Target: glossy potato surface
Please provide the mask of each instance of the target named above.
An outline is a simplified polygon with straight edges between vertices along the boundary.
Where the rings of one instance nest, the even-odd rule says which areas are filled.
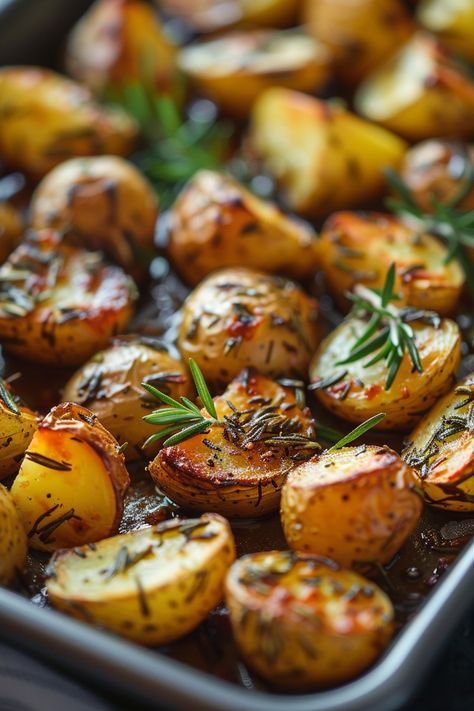
[[[18,470],[22,457],[30,442],[37,427],[37,415],[22,403],[18,397],[14,394],[9,385],[0,378],[0,480],[12,474]]]
[[[0,484],[0,585],[7,585],[13,582],[18,571],[20,574],[26,561],[27,547],[27,540],[25,531],[22,522],[11,495],[5,487]]]

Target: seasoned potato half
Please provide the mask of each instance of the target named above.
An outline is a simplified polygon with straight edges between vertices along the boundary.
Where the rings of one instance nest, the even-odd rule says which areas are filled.
[[[65,242],[58,233],[48,230],[29,233],[27,238],[0,268],[0,340],[7,351],[29,360],[54,365],[77,365],[108,344],[110,337],[125,327],[132,313],[133,302],[136,296],[134,284],[121,268],[105,265],[101,253],[81,250]]]
[[[474,82],[460,64],[430,35],[418,33],[397,55],[368,77],[359,87],[355,96],[355,107],[360,114],[370,120],[374,121],[412,141],[422,140],[431,137],[434,131],[439,137],[465,137],[473,134],[472,117],[474,106]]]
[[[313,92],[323,87],[329,77],[330,65],[330,55],[324,46],[300,30],[279,32],[270,30],[255,30],[234,32],[206,42],[185,47],[179,56],[179,66],[198,92],[210,97],[228,114],[245,119],[257,96],[270,86],[280,86],[302,91]]]
[[[304,0],[303,15],[308,31],[319,41],[328,47],[332,55],[338,77],[351,84],[357,82],[392,54],[408,39],[414,28],[414,24],[402,0],[320,0]]]
[[[248,269],[237,268],[222,270],[209,276],[190,295],[184,305],[178,340],[178,345],[183,357],[194,357],[208,381],[215,386],[226,385],[245,367],[253,366],[263,373],[271,377],[283,376],[298,377],[305,375],[311,354],[319,341],[318,312],[317,302],[309,297],[294,282]]]
[[[281,273],[294,278],[305,278],[313,275],[317,268],[316,247],[317,241],[316,234],[310,226],[303,222],[286,216],[274,203],[261,200],[229,176],[213,171],[199,171],[183,189],[171,210],[168,252],[175,267],[187,283],[195,285],[212,271],[224,267],[243,266],[273,273]]]
[[[251,114],[250,147],[270,175],[275,178],[286,202],[295,211],[311,217],[322,217],[337,209],[355,207],[378,197],[383,191],[385,183],[383,173],[387,166],[398,167],[407,145],[399,137],[354,115],[335,102],[323,102],[304,94],[281,88],[272,88],[264,92],[255,103]]]
[[[6,585],[14,581],[17,571],[21,571],[26,561],[27,547],[27,537],[19,514],[15,506],[12,496],[4,486],[0,484],[0,585]]]
[[[397,274],[395,289],[403,298],[404,302],[418,308],[433,310],[443,315],[451,314],[455,309],[465,280],[463,271],[456,259],[446,263],[449,249],[429,233],[418,232],[389,214],[371,213],[338,212],[331,216],[326,222],[321,232],[319,244],[319,261],[325,273],[328,285],[340,306],[345,310],[349,302],[345,295],[359,282],[373,288],[382,288],[390,264],[395,262]]]
[[[288,473],[299,460],[307,458],[317,449],[314,426],[309,409],[300,407],[293,389],[281,385],[252,370],[245,370],[233,381],[222,395],[213,399],[221,425],[210,427],[208,431],[162,450],[149,466],[151,476],[165,494],[178,504],[188,509],[201,511],[212,510],[231,517],[253,517],[265,515],[278,509],[281,487]]]
[[[4,262],[17,245],[22,235],[24,228],[23,221],[18,210],[12,205],[7,202],[0,202],[0,264]]]
[[[207,514],[199,519],[169,521],[130,533],[103,540],[91,549],[87,546],[59,552],[54,555],[49,568],[50,576],[47,581],[48,595],[54,606],[72,616],[105,628],[145,645],[164,644],[182,636],[198,625],[223,596],[223,584],[227,570],[235,558],[235,548],[232,533],[226,520],[216,514]]]
[[[143,0],[97,0],[73,28],[69,36],[66,48],[66,68],[68,73],[95,93],[101,94],[106,90],[118,89],[135,81],[140,81],[148,85],[152,84],[160,92],[166,92],[174,87],[176,70],[176,48],[173,43],[163,32],[156,12]]]
[[[285,27],[295,23],[300,0],[229,0],[223,5],[221,0],[154,0],[157,5],[168,13],[181,18],[196,31],[203,33],[212,32],[236,25],[255,25],[263,27]]]
[[[474,372],[459,382],[453,390],[438,401],[430,412],[423,418],[409,437],[409,443],[401,456],[418,472],[418,484],[427,502],[437,507],[457,511],[474,511]]]
[[[377,425],[378,429],[406,430],[415,424],[420,418],[451,385],[460,360],[461,337],[458,326],[450,319],[443,319],[438,328],[421,322],[411,322],[414,333],[414,341],[420,356],[423,372],[415,371],[406,351],[390,391],[385,390],[388,369],[383,359],[367,368],[365,364],[373,356],[345,365],[336,365],[337,361],[345,360],[354,344],[367,327],[367,323],[359,318],[349,317],[323,341],[310,365],[310,377],[313,383],[319,383],[315,393],[319,401],[335,414],[349,421],[359,423],[383,410],[387,416]]]
[[[422,508],[422,499],[412,490],[416,480],[415,472],[392,450],[387,447],[361,445],[326,452],[300,465],[290,473],[283,487],[281,503],[281,518],[286,538],[290,547],[301,552],[318,554],[332,558],[342,565],[350,567],[357,563],[388,563],[403,545],[417,524]]]
[[[286,551],[270,551],[247,555],[237,560],[230,569],[226,581],[226,600],[235,637],[241,652],[249,666],[272,683],[290,689],[300,690],[344,682],[357,675],[369,666],[385,648],[394,630],[394,612],[389,598],[373,583],[351,571],[342,569],[333,561],[315,556],[305,556]]]
[[[121,444],[128,443],[124,453],[127,460],[142,458],[145,454],[152,457],[158,446],[147,448],[144,453],[142,446],[147,438],[157,431],[157,427],[149,424],[142,419],[144,415],[157,408],[157,400],[153,401],[143,388],[142,383],[147,382],[176,399],[189,394],[188,373],[182,361],[173,355],[168,346],[153,338],[136,336],[116,339],[111,347],[96,354],[70,378],[63,389],[63,400],[75,402],[88,407],[99,419],[102,424]]]
[[[13,394],[9,386],[0,377],[0,480],[16,472],[19,468],[21,460],[30,442],[37,427],[37,417],[35,413],[21,403],[19,398]]]
[[[101,156],[67,160],[51,171],[41,182],[34,193],[31,204],[31,224],[35,229],[52,228],[73,235],[85,247],[106,251],[113,260],[135,276],[143,275],[153,249],[155,225],[158,213],[157,199],[151,186],[134,165],[119,157],[113,156]]]
[[[91,543],[114,533],[121,518],[124,494],[129,485],[129,477],[124,464],[124,458],[115,439],[98,421],[95,415],[88,409],[71,403],[64,403],[52,409],[39,426],[33,437],[11,489],[11,493],[19,512],[31,546],[37,550],[49,551]]]
[[[470,0],[421,0],[417,9],[417,18],[421,25],[438,36],[444,44],[470,61],[474,61],[474,3]]]
[[[19,169],[36,178],[40,178],[55,166],[70,157],[104,154],[126,155],[132,149],[137,133],[136,123],[123,110],[102,107],[95,102],[88,90],[75,82],[47,69],[36,67],[8,67],[0,70],[0,157],[10,167]]]

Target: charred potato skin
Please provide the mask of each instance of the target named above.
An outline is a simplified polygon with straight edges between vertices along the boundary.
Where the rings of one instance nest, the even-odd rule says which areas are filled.
[[[143,444],[148,437],[158,431],[157,426],[148,424],[142,419],[144,415],[158,408],[159,404],[157,400],[150,400],[142,386],[142,382],[148,382],[176,399],[190,395],[189,376],[181,360],[171,353],[169,347],[155,339],[137,336],[116,338],[111,347],[96,354],[70,378],[63,389],[63,400],[72,401],[87,407],[97,416],[102,424],[117,440],[120,444],[129,443],[124,452],[127,461],[142,459],[146,456],[151,456],[158,451],[158,445],[142,449]]]
[[[316,234],[309,225],[287,216],[273,203],[265,202],[252,194],[236,181],[226,175],[209,171],[199,171],[181,192],[172,208],[170,217],[168,253],[175,267],[188,284],[195,285],[213,271],[221,268],[243,266],[271,273],[282,273],[297,280],[312,276],[317,266],[316,248],[317,240]]]
[[[7,202],[0,202],[0,264],[4,262],[17,245],[22,235],[24,228],[23,220],[19,212],[14,206]]]
[[[212,510],[233,518],[264,516],[278,509],[281,488],[288,472],[295,464],[294,455],[258,442],[242,446],[220,428],[216,427],[201,435],[195,436],[177,445],[164,448],[150,464],[148,469],[153,479],[161,490],[171,499],[186,509],[202,511]],[[229,401],[239,411],[254,410],[257,414],[263,403],[280,402],[275,414],[291,412],[291,416],[299,420],[299,431],[306,436],[315,437],[314,423],[308,408],[300,409],[293,391],[274,382],[252,370],[243,371],[220,396],[216,397],[214,401],[219,418],[231,417],[235,411],[228,405]]]
[[[12,583],[16,575],[17,571],[21,571],[26,561],[27,547],[27,537],[20,517],[16,508],[12,497],[8,490],[0,483],[0,584],[5,585]]]
[[[50,565],[50,576],[47,582],[49,596],[54,606],[72,616],[103,627],[145,645],[164,644],[184,635],[200,623],[223,596],[223,585],[226,572],[235,558],[235,547],[231,530],[226,520],[216,514],[210,513],[197,520],[172,520],[129,534],[125,534],[97,543],[97,552],[91,552],[86,545],[79,549],[60,551],[55,554]],[[81,563],[91,555],[102,568],[101,559],[106,548],[132,548],[133,540],[144,538],[153,539],[150,544],[151,549],[175,530],[183,528],[182,545],[175,553],[174,578],[164,578],[153,586],[148,581],[145,573],[140,574],[139,562],[133,588],[124,591],[112,590],[108,596],[105,579],[103,594],[91,594],[83,583],[78,591],[71,570],[71,581],[67,581],[67,570],[75,550],[82,554]],[[192,546],[206,547],[208,551],[200,561],[192,561]],[[160,549],[154,563],[159,567]],[[75,560],[80,573],[83,566]],[[129,568],[131,575],[135,569]]]
[[[313,383],[339,371],[347,371],[340,381],[329,387],[314,391],[318,400],[333,413],[351,422],[359,423],[380,412],[385,412],[386,416],[375,428],[386,430],[394,429],[406,431],[419,421],[422,414],[443,394],[451,387],[461,356],[461,340],[458,326],[450,319],[443,319],[438,330],[431,326],[413,324],[415,344],[419,351],[424,372],[412,372],[412,363],[405,353],[400,369],[389,391],[384,390],[387,372],[384,363],[380,362],[369,368],[364,368],[365,359],[348,365],[336,366],[336,362],[345,358],[356,338],[360,336],[365,326],[365,321],[349,317],[322,342],[310,365],[310,378]]]
[[[72,403],[62,403],[51,410],[38,426],[11,489],[11,493],[27,532],[30,546],[38,550],[47,551],[91,543],[114,533],[121,519],[124,495],[130,483],[123,456],[115,439],[98,421],[94,414],[86,408]],[[93,472],[92,478],[89,469],[82,471],[82,457]],[[71,461],[66,460],[67,454],[72,455]]]
[[[302,690],[346,681],[367,668],[384,649],[393,633],[393,609],[388,597],[374,584],[353,572],[342,569],[333,561],[316,556],[307,556],[286,551],[271,551],[247,555],[236,561],[229,571],[226,582],[226,599],[235,638],[247,663],[264,678],[284,688]],[[344,597],[349,588],[357,593],[354,598]]]
[[[123,110],[100,107],[86,88],[50,70],[33,67],[7,67],[0,70],[0,114],[1,118],[0,155],[9,167],[20,169],[32,177],[39,179],[55,166],[71,157],[107,154],[127,155],[133,147],[137,134],[137,125]]]
[[[221,270],[209,276],[190,295],[184,305],[178,340],[178,347],[184,358],[193,357],[201,368],[206,379],[216,387],[228,384],[243,368],[251,366],[270,377],[300,377],[305,374],[311,353],[319,341],[318,308],[317,302],[306,295],[294,282],[248,269],[238,268]]]
[[[0,380],[2,391],[5,387],[9,391],[10,397],[6,400],[0,396],[0,481],[6,477],[16,472],[19,468],[21,459],[30,442],[37,427],[37,415],[21,403],[11,392],[8,385]],[[14,408],[8,401],[13,398]]]
[[[406,462],[413,466],[417,474],[417,484],[427,503],[436,507],[453,511],[466,512],[474,510],[474,435],[467,422],[474,412],[474,374],[472,373],[458,383],[455,388],[438,401],[427,415],[423,418],[409,437],[409,441],[402,455]],[[460,430],[450,436],[438,438],[434,434],[446,431],[454,421],[460,422],[463,418],[464,424]]]
[[[412,490],[416,480],[415,472],[392,450],[387,447],[361,445],[363,447],[347,447],[317,456],[295,468],[289,475],[282,491],[281,516],[285,536],[290,547],[298,551],[330,557],[347,567],[366,562],[388,563],[399,550],[415,528],[421,513],[422,503],[420,496]]]
[[[402,296],[404,302],[418,308],[432,310],[442,315],[448,315],[454,311],[461,293],[464,281],[463,271],[457,261],[453,260],[447,264],[448,250],[442,243],[430,234],[417,232],[392,216],[374,212],[364,213],[339,212],[332,215],[324,224],[318,244],[320,259],[329,287],[341,308],[346,311],[349,303],[345,295],[359,282],[371,288],[382,288],[390,263],[395,263],[397,269],[396,292]]]

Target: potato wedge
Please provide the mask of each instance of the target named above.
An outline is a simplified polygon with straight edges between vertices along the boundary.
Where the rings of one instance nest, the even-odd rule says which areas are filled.
[[[447,47],[470,61],[474,61],[474,3],[470,0],[421,0],[417,8],[417,19],[421,25],[438,36]]]
[[[299,406],[295,391],[251,370],[244,370],[229,386],[223,394],[214,399],[217,415],[224,426],[214,426],[204,433],[163,449],[148,467],[150,474],[161,490],[171,499],[187,509],[201,511],[212,510],[230,517],[253,517],[262,516],[278,509],[282,484],[297,461],[307,458],[319,448],[315,441],[315,428],[309,409]]]
[[[406,462],[414,468],[418,475],[418,485],[427,503],[440,508],[456,511],[474,511],[474,407],[474,373],[470,373],[454,389],[438,401],[410,435],[408,444],[402,455]]]
[[[168,253],[176,269],[187,283],[194,285],[211,272],[219,268],[243,266],[272,273],[281,273],[296,279],[303,279],[313,275],[317,266],[316,248],[317,236],[310,226],[293,218],[287,217],[275,204],[261,200],[229,176],[221,173],[209,171],[199,171],[183,189],[175,202],[170,214]]]
[[[281,88],[272,88],[264,92],[256,101],[252,111],[249,141],[251,150],[262,163],[264,170],[277,181],[283,199],[292,210],[310,217],[322,217],[337,209],[355,207],[375,199],[383,192],[385,183],[383,171],[387,166],[398,167],[407,146],[403,140],[391,133],[354,115],[335,102],[324,102],[300,93]]]
[[[0,268],[0,340],[7,351],[29,360],[54,365],[79,365],[96,352],[107,345],[111,336],[124,329],[131,315],[136,292],[135,283],[118,267],[107,266],[100,253],[81,250],[67,243],[60,234],[49,230],[29,233],[26,239]]]
[[[429,309],[446,316],[455,310],[465,279],[463,271],[457,259],[446,263],[448,248],[431,234],[418,232],[391,215],[372,212],[365,213],[339,212],[329,217],[321,231],[318,250],[320,262],[325,274],[328,285],[340,307],[346,311],[349,301],[344,294],[352,289],[358,282],[373,288],[382,288],[389,265],[395,262],[397,273],[395,291],[401,295],[405,303],[421,309]]]
[[[206,42],[188,46],[181,50],[178,62],[180,68],[198,92],[209,97],[225,112],[237,118],[246,118],[256,98],[266,89],[273,86],[280,86],[300,91],[315,92],[323,88],[329,78],[330,68],[330,54],[323,45],[300,30],[279,32],[266,29],[256,30],[236,31]]]
[[[19,242],[23,232],[24,228],[23,220],[19,212],[14,206],[7,202],[0,202],[0,264],[4,262]]]
[[[287,551],[270,551],[247,555],[237,560],[230,569],[226,581],[226,600],[235,637],[241,652],[248,665],[273,684],[295,690],[302,690],[344,682],[357,675],[373,663],[388,643],[394,631],[394,613],[391,602],[378,586],[352,571],[342,569],[333,561],[315,556],[306,556]]]
[[[93,549],[86,546],[56,553],[50,564],[50,576],[47,581],[48,595],[54,606],[72,616],[100,626],[145,645],[164,644],[182,636],[198,625],[222,598],[224,578],[229,567],[235,558],[235,548],[232,533],[226,520],[216,514],[207,514],[200,519],[167,521],[154,526],[100,541]]]
[[[313,383],[319,383],[315,393],[318,400],[333,413],[351,422],[359,423],[380,412],[386,412],[386,417],[377,425],[378,429],[406,430],[411,428],[442,394],[451,387],[460,359],[461,339],[459,329],[454,321],[443,319],[438,328],[422,322],[411,322],[414,333],[414,342],[419,352],[423,369],[421,373],[413,369],[411,361],[406,351],[397,375],[389,391],[384,390],[388,371],[385,361],[380,361],[368,367],[364,365],[371,357],[338,367],[337,362],[346,358],[357,338],[361,336],[368,323],[360,318],[349,317],[322,342],[310,365],[310,378]]]
[[[281,518],[286,539],[290,547],[297,551],[325,556],[333,559],[343,566],[351,567],[358,563],[388,563],[399,550],[415,528],[422,510],[422,499],[413,489],[416,479],[415,471],[406,464],[397,453],[387,447],[363,445],[359,447],[344,447],[338,450],[325,452],[298,466],[289,475],[282,489]]]
[[[184,358],[193,357],[201,368],[207,381],[217,387],[228,384],[243,368],[252,366],[270,377],[286,376],[299,377],[305,375],[311,354],[319,341],[318,310],[317,302],[309,297],[294,282],[248,269],[237,268],[221,270],[209,276],[190,295],[184,305],[178,340],[178,346]]]
[[[190,394],[188,373],[182,361],[162,342],[152,338],[136,336],[117,338],[111,347],[96,354],[69,379],[63,390],[63,399],[87,406],[99,419],[101,423],[117,440],[120,444],[127,442],[128,446],[124,449],[125,458],[129,461],[151,456],[158,451],[158,445],[152,446],[143,451],[142,446],[147,438],[157,431],[157,427],[149,424],[143,420],[143,415],[157,408],[157,402],[151,400],[141,385],[143,381],[151,384],[176,399]]]
[[[107,252],[110,257],[135,277],[143,276],[146,272],[149,259],[153,252],[155,226],[158,214],[158,202],[152,187],[135,166],[116,155],[72,159],[62,163],[45,176],[35,191],[30,206],[31,223],[34,229],[50,228],[73,235],[82,246]]]
[[[20,463],[37,427],[37,415],[31,410],[23,405],[18,397],[12,392],[10,386],[0,377],[0,480],[18,471]]]
[[[473,134],[472,115],[474,108],[474,82],[460,63],[446,51],[434,37],[419,32],[398,54],[362,82],[355,95],[355,109],[367,119],[374,121],[412,141],[419,141],[433,136],[434,131],[438,137],[466,137]]]
[[[133,147],[137,134],[137,127],[133,119],[119,108],[105,108],[96,103],[87,89],[72,81],[50,70],[37,67],[7,67],[0,70],[0,157],[10,167],[19,169],[33,177],[39,179],[55,166],[70,157],[104,154],[126,155]]]
[[[13,582],[16,576],[17,572],[21,571],[26,561],[27,549],[27,537],[20,517],[10,493],[4,486],[0,484],[0,585],[7,585]]]
[[[11,493],[27,532],[30,546],[36,550],[51,551],[61,548],[77,546],[96,541],[115,533],[121,517],[124,494],[130,483],[123,456],[115,439],[98,421],[95,415],[88,409],[71,403],[64,403],[52,409],[39,426],[33,437],[11,489]]]

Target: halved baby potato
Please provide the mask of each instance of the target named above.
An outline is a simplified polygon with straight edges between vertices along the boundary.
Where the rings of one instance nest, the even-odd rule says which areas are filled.
[[[355,107],[361,115],[413,141],[432,137],[433,133],[440,137],[465,137],[473,134],[472,115],[474,108],[474,82],[462,66],[441,45],[434,37],[419,32],[398,54],[368,77],[359,87],[355,96]]]
[[[417,483],[427,503],[440,508],[456,511],[474,511],[474,373],[471,373],[455,386],[453,390],[440,399],[410,435],[408,444],[401,456],[413,467],[418,475]]]
[[[165,644],[186,634],[200,623],[223,596],[223,585],[226,572],[235,558],[235,547],[231,530],[226,520],[216,514],[207,514],[199,519],[167,521],[157,525],[103,540],[92,547],[85,546],[58,552],[52,557],[47,582],[48,596],[54,606],[74,617],[104,628],[145,645]]]
[[[0,265],[4,262],[17,245],[22,235],[24,228],[23,220],[19,212],[14,206],[7,202],[0,202]]]
[[[184,304],[178,339],[178,347],[183,357],[195,359],[202,371],[206,380],[214,386],[226,385],[244,368],[252,366],[269,377],[300,377],[305,376],[311,355],[319,341],[318,304],[292,281],[249,269],[237,268],[222,270],[210,275],[192,292]]]
[[[81,406],[70,403],[64,403],[53,408],[40,424],[31,441],[19,471],[12,485],[11,492],[28,536],[30,547],[39,550],[48,551],[92,543],[116,532],[122,514],[124,494],[130,483],[123,456],[115,439],[100,423],[91,411]]]
[[[41,178],[56,165],[71,157],[104,154],[126,155],[133,147],[137,134],[137,127],[133,119],[121,109],[103,107],[96,103],[86,88],[48,69],[26,66],[22,67],[8,67],[0,69],[0,157],[10,167],[19,169],[35,178]]]
[[[420,356],[423,372],[414,369],[409,354],[405,352],[398,372],[390,389],[385,391],[388,369],[383,359],[368,367],[364,366],[375,354],[346,365],[335,365],[347,358],[352,347],[368,326],[362,318],[348,317],[321,344],[310,365],[310,380],[316,385],[315,392],[317,399],[333,413],[351,422],[360,423],[381,411],[386,413],[385,417],[376,427],[380,429],[407,430],[417,422],[420,418],[452,384],[460,361],[461,337],[457,323],[448,319],[442,319],[438,328],[422,321],[415,321],[410,323],[414,333],[414,341]]]
[[[123,330],[132,314],[136,291],[133,281],[118,267],[106,265],[101,253],[82,250],[68,243],[59,233],[48,230],[28,233],[27,237],[0,268],[0,341],[7,351],[26,359],[57,366],[81,364],[94,353],[108,344],[110,337]]]
[[[275,204],[258,198],[231,177],[221,173],[210,171],[198,171],[182,190],[170,212],[168,253],[176,269],[187,283],[194,285],[210,273],[220,268],[242,266],[272,273],[281,273],[296,279],[311,277],[317,269],[317,236],[313,229],[303,222],[285,215]]]
[[[20,400],[11,390],[9,385],[0,378],[0,480],[14,473],[19,469],[20,463],[37,427],[37,415],[31,410],[23,405]]]
[[[399,550],[415,528],[422,510],[422,499],[413,489],[417,476],[397,453],[387,447],[361,445],[325,452],[296,467],[289,475],[282,489],[281,518],[286,539],[290,547],[297,551],[330,557],[342,565],[351,567],[357,564],[388,563]]]
[[[272,88],[264,92],[256,101],[252,111],[249,141],[251,150],[262,163],[264,170],[276,180],[286,203],[296,212],[312,217],[324,216],[337,209],[355,207],[378,198],[385,188],[384,169],[390,166],[396,168],[401,161],[406,148],[405,142],[393,134],[356,116],[336,102],[324,102],[307,95],[282,88]]]
[[[6,585],[13,582],[16,575],[17,571],[21,571],[26,561],[27,549],[27,537],[20,516],[10,493],[4,486],[0,484],[0,585]]]
[[[290,689],[301,690],[345,682],[360,673],[373,663],[387,645],[394,631],[394,611],[390,600],[378,586],[356,573],[341,568],[331,560],[284,551],[269,551],[247,555],[237,560],[230,569],[226,581],[226,600],[235,637],[243,657],[250,667],[273,684]]]
[[[364,213],[338,212],[327,219],[321,232],[318,248],[320,263],[324,271],[328,285],[338,303],[345,310],[349,302],[344,293],[352,290],[357,283],[364,284],[375,290],[382,287],[389,267],[393,262],[396,266],[395,291],[402,296],[404,302],[418,308],[433,310],[443,315],[451,314],[456,307],[465,280],[463,271],[456,259],[446,263],[448,248],[429,233],[416,231],[391,215],[373,212]]]
[[[187,370],[181,360],[162,342],[149,337],[132,336],[115,339],[114,344],[107,349],[96,354],[73,375],[66,384],[62,393],[64,401],[72,401],[88,407],[99,419],[101,423],[121,444],[128,443],[124,453],[127,460],[143,458],[145,454],[152,457],[158,446],[148,448],[143,452],[142,447],[147,438],[158,431],[157,427],[149,424],[143,420],[142,416],[157,408],[157,401],[152,401],[142,386],[143,381],[150,384],[176,399],[189,394],[189,380]]]
[[[447,47],[470,61],[474,61],[474,4],[472,0],[421,0],[417,8],[417,19],[423,27],[437,35]]]
[[[297,461],[308,458],[317,448],[314,425],[309,409],[299,405],[294,390],[279,384],[253,370],[244,370],[221,395],[213,399],[221,424],[176,445],[163,448],[149,467],[149,472],[160,489],[171,499],[187,509],[201,511],[212,510],[231,517],[253,517],[262,516],[278,509],[282,484]]]
[[[272,86],[281,86],[300,91],[314,92],[322,88],[328,79],[330,70],[330,56],[325,47],[314,39],[300,30],[280,32],[266,29],[233,32],[207,42],[188,46],[182,50],[179,59],[179,66],[199,93],[209,96],[223,111],[237,117],[246,118],[256,98],[266,89]]]

